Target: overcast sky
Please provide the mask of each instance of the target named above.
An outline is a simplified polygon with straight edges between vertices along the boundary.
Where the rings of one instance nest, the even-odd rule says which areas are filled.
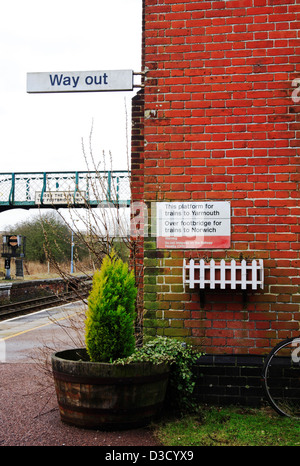
[[[142,0],[55,0],[48,2],[37,0],[1,1],[0,56],[0,120],[1,136],[0,140],[1,166],[0,172],[17,172],[85,170],[86,166],[83,158],[81,143],[82,137],[87,144],[93,120],[93,150],[95,157],[100,157],[103,151],[112,153],[115,168],[127,169],[126,150],[126,107],[130,119],[131,99],[136,92],[32,94],[26,93],[26,76],[28,72],[108,70],[121,69],[131,69],[136,72],[140,72]],[[12,218],[18,218],[12,212],[0,214],[0,230]]]

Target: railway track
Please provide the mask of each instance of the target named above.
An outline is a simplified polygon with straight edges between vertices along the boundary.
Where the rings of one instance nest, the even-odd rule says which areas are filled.
[[[0,306],[0,321],[5,319],[27,314],[40,310],[69,303],[80,299],[79,295],[74,291],[68,291],[70,292],[65,292],[58,295],[53,294],[53,295],[35,298],[29,300],[6,304]],[[86,295],[81,297],[86,297],[87,293]]]

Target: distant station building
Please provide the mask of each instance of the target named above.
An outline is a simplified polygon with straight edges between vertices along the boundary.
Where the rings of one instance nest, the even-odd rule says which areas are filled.
[[[240,0],[224,1],[170,0],[144,0],[142,53],[143,87],[133,99],[132,120],[132,185],[133,207],[145,204],[139,239],[139,261],[144,265],[142,289],[145,332],[151,335],[170,335],[202,347],[212,362],[218,360],[236,365],[245,357],[255,363],[279,340],[299,333],[300,312],[299,275],[299,150],[300,74],[300,4],[294,0]]]

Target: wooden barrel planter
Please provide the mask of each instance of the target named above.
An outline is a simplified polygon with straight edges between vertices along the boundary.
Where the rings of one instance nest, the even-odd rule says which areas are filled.
[[[89,362],[85,349],[74,349],[53,353],[52,358],[52,367],[61,420],[66,423],[86,428],[111,429],[115,430],[146,425],[160,413],[164,400],[168,382],[169,370],[168,366],[163,364],[157,365],[149,363],[135,363],[124,365],[116,365],[108,363]]]

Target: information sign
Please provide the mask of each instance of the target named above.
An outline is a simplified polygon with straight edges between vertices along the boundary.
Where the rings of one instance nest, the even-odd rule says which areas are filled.
[[[46,93],[69,92],[116,91],[133,91],[133,70],[103,70],[101,71],[57,72],[45,72],[27,73],[27,93]]]
[[[74,197],[74,192],[67,191],[61,192],[56,191],[52,192],[48,192],[44,191],[43,194],[40,192],[35,192],[35,203],[39,205],[41,204],[41,195],[42,195],[42,203],[45,205],[57,205],[55,204],[64,205],[69,205],[74,203],[77,204],[85,204],[85,200],[83,196],[78,192],[76,192]]]
[[[204,202],[158,202],[156,205],[156,224],[157,246],[159,248],[201,249],[224,248],[229,248],[231,243],[231,227],[230,202],[222,202],[206,201]]]

